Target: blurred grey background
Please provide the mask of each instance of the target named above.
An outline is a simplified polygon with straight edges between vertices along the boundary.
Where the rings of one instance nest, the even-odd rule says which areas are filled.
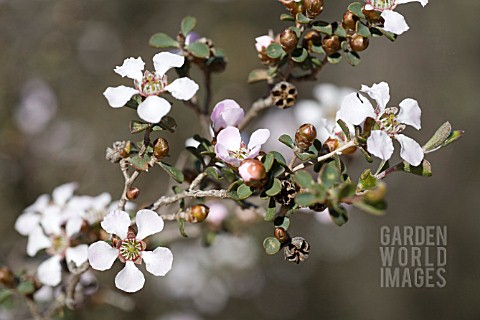
[[[251,254],[256,254],[258,266],[229,279],[256,284],[253,290],[226,292],[213,285],[205,286],[198,294],[211,297],[216,308],[188,298],[177,298],[166,290],[155,290],[165,279],[152,279],[141,293],[128,297],[136,301],[138,308],[127,312],[110,305],[94,305],[66,317],[72,319],[129,318],[149,319],[202,319],[480,319],[479,256],[478,252],[480,215],[478,158],[480,154],[479,125],[480,40],[477,31],[480,2],[471,0],[432,1],[424,9],[417,3],[399,6],[398,11],[404,14],[411,29],[393,43],[382,37],[371,42],[360,66],[353,68],[344,61],[338,66],[327,66],[320,74],[317,81],[355,88],[386,80],[391,86],[391,103],[395,104],[407,97],[417,98],[422,108],[422,131],[408,130],[407,134],[424,143],[442,122],[449,120],[454,128],[466,130],[467,134],[461,141],[427,157],[433,166],[433,177],[425,178],[396,173],[387,179],[389,187],[389,209],[384,217],[369,216],[355,210],[350,211],[351,220],[343,227],[314,223],[312,217],[297,215],[293,228],[311,242],[312,251],[310,260],[300,266],[284,262],[281,255],[270,257],[262,253],[261,242],[272,230],[265,226],[251,245]],[[71,181],[80,182],[79,194],[98,194],[106,190],[116,198],[121,194],[123,178],[117,167],[104,160],[104,149],[116,140],[129,139],[128,121],[137,117],[131,109],[112,110],[101,93],[106,87],[129,83],[114,73],[112,68],[121,64],[124,58],[142,56],[148,70],[156,50],[148,46],[148,38],[157,31],[175,35],[184,16],[193,15],[199,19],[196,31],[214,40],[215,44],[226,51],[229,61],[226,72],[214,76],[214,103],[228,97],[235,99],[245,108],[266,91],[262,84],[246,85],[248,71],[259,66],[254,47],[254,38],[264,34],[271,28],[278,33],[288,25],[277,19],[285,9],[274,0],[156,0],[0,0],[0,210],[2,217],[0,228],[0,264],[11,264],[5,259],[24,247],[26,241],[12,229],[16,217],[41,194],[51,192],[55,186]],[[385,225],[447,225],[448,232],[446,288],[380,288],[380,227]],[[179,124],[178,133],[168,136],[173,150],[172,163],[197,122],[192,111],[178,103],[171,109]],[[138,184],[144,190],[140,202],[147,202],[166,189],[167,177],[158,171]],[[350,2],[325,0],[324,20],[339,20]],[[299,85],[300,96],[310,98],[314,82]],[[103,283],[112,286],[114,273],[103,275]],[[220,270],[211,273],[210,284],[217,275],[228,271]],[[227,247],[227,254],[239,254],[233,248]],[[187,241],[179,246],[195,246],[195,242]]]

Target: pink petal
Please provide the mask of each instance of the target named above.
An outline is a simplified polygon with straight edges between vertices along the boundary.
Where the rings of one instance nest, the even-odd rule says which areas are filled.
[[[270,136],[270,131],[267,129],[259,129],[252,133],[248,146],[249,149],[252,149],[256,147],[261,147],[267,141]]]
[[[136,238],[139,240],[142,240],[147,237],[163,230],[164,222],[162,218],[155,212],[147,209],[142,209],[144,210],[139,210],[136,216],[136,223],[138,227],[138,230]]]
[[[143,273],[135,266],[134,262],[130,261],[126,261],[124,269],[123,269],[116,275],[115,280],[115,284],[117,288],[126,292],[132,293],[138,291],[144,287],[145,279]]]
[[[119,253],[118,249],[113,248],[112,246],[107,243],[103,241],[98,241],[88,246],[88,260],[92,268],[96,270],[103,271],[111,268],[113,264],[117,258]]]
[[[142,256],[144,263],[145,261],[147,271],[151,273],[156,276],[164,276],[171,270],[173,261],[173,255],[171,251],[167,248],[162,247],[158,247],[153,251],[146,251],[142,252]]]
[[[239,130],[234,127],[230,126],[220,131],[220,132],[217,137],[217,145],[219,144],[226,148],[228,150],[230,150],[235,151],[239,149],[241,144],[241,136]]]

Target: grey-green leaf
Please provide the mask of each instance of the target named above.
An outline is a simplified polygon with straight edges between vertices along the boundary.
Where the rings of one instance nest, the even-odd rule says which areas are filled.
[[[192,53],[195,57],[200,58],[208,58],[210,55],[210,51],[209,47],[205,44],[200,42],[195,42],[186,46],[185,48],[188,52]]]
[[[308,172],[304,171],[300,171],[296,173],[295,174],[294,179],[295,183],[301,187],[302,188],[307,189],[311,187],[314,183],[314,181],[310,174]]]
[[[432,151],[442,146],[445,142],[451,133],[452,129],[452,128],[449,122],[446,122],[440,126],[435,133],[427,143],[423,146],[423,150],[426,151]]]
[[[137,155],[134,155],[128,158],[128,162],[136,169],[141,171],[145,171],[148,170],[149,167],[147,162],[144,158],[140,157],[137,153]]]
[[[162,169],[164,169],[167,174],[176,181],[176,182],[181,183],[184,181],[184,176],[181,170],[178,169],[170,165],[163,162],[158,162],[158,163]]]
[[[281,192],[282,188],[282,184],[280,180],[276,178],[274,178],[272,186],[267,190],[266,191],[266,195],[271,197],[276,195]]]
[[[181,30],[184,36],[187,36],[196,25],[197,21],[196,18],[189,16],[188,16],[184,18],[181,23]]]
[[[252,192],[251,188],[244,184],[241,184],[236,190],[238,198],[241,200],[247,199],[247,198],[251,196],[253,192]]]
[[[263,245],[267,254],[271,255],[275,254],[280,250],[281,246],[281,244],[276,238],[272,237],[268,237],[264,239]]]
[[[179,43],[175,40],[173,39],[169,36],[164,33],[157,33],[152,36],[149,41],[149,45],[156,48],[167,48],[174,47],[178,48],[179,47]]]
[[[286,54],[280,45],[281,44],[275,43],[271,43],[267,48],[266,52],[268,57],[275,59],[279,58],[283,55]]]
[[[304,192],[297,194],[297,196],[295,198],[295,203],[296,203],[301,206],[307,207],[316,203],[317,201],[317,197],[313,194],[309,192]]]
[[[279,141],[286,145],[287,146],[292,149],[295,147],[294,143],[291,137],[287,134],[284,134],[279,137]]]

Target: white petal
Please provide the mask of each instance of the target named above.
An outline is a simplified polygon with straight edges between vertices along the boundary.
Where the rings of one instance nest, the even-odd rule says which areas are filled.
[[[165,87],[165,90],[171,93],[174,98],[181,100],[189,100],[195,95],[199,88],[198,84],[194,81],[186,77],[185,77],[174,80],[172,83]]]
[[[73,193],[78,187],[78,183],[74,182],[70,183],[64,184],[54,189],[52,195],[53,202],[58,206],[64,206],[68,200],[72,197]]]
[[[326,110],[317,102],[319,101],[308,99],[298,101],[293,109],[293,111],[297,124],[301,125],[306,123],[310,123],[317,127],[320,123],[321,119],[325,118],[327,116],[325,112]]]
[[[84,244],[82,244],[75,247],[70,247],[66,249],[66,254],[65,258],[67,262],[67,266],[68,265],[72,262],[78,267],[82,266],[84,263],[88,261],[88,245]]]
[[[352,93],[347,95],[342,102],[340,112],[340,118],[348,123],[355,125],[359,125],[364,122],[367,117],[376,118],[376,116],[372,105],[366,98],[361,95],[357,93]]]
[[[141,57],[136,58],[131,57],[124,60],[122,66],[117,66],[114,70],[115,72],[123,77],[127,77],[134,80],[141,81],[143,77],[143,72],[144,66],[145,64],[141,58]]]
[[[50,206],[45,210],[42,218],[40,223],[44,229],[44,230],[47,235],[57,235],[61,234],[62,230],[61,229],[62,220],[60,208],[56,206]]]
[[[270,131],[267,129],[259,129],[252,133],[248,146],[249,149],[253,149],[254,147],[263,145],[268,139],[270,136]]]
[[[103,94],[108,101],[109,105],[114,108],[119,108],[124,106],[131,98],[133,96],[139,92],[135,89],[130,87],[128,87],[121,85],[122,86],[114,87],[110,87],[105,90]]]
[[[381,112],[382,114],[390,99],[389,89],[389,85],[385,82],[382,82],[378,84],[374,83],[371,88],[365,85],[362,85],[361,91],[367,93],[372,99],[376,100],[377,103],[380,110],[380,114]]]
[[[39,226],[38,226],[33,229],[29,235],[28,239],[27,248],[27,254],[30,256],[35,256],[35,255],[39,250],[51,247],[52,245],[50,238],[45,235],[41,227]]]
[[[179,67],[183,66],[185,58],[182,56],[175,54],[174,54],[167,52],[162,52],[157,54],[153,57],[153,59],[154,65],[156,73],[160,77],[164,75],[167,71],[173,67],[179,68]]]
[[[400,123],[406,124],[412,126],[418,130],[421,128],[421,110],[416,100],[408,98],[399,103],[400,109],[397,119]]]
[[[403,16],[400,14],[394,11],[390,10],[384,10],[381,15],[384,19],[385,20],[384,25],[384,30],[395,33],[395,34],[399,35],[407,31],[409,28]]]
[[[241,136],[239,130],[235,127],[230,126],[226,128],[220,131],[220,132],[217,136],[217,145],[219,144],[226,148],[227,150],[231,150],[235,151],[239,149],[241,144]]]
[[[117,235],[122,240],[127,238],[128,231],[131,221],[128,213],[120,210],[116,210],[111,212],[105,217],[101,223],[102,228],[109,233]]]
[[[255,43],[256,49],[259,53],[260,52],[265,48],[269,46],[274,41],[271,37],[267,35],[263,35],[255,38],[256,44]]]
[[[24,210],[23,212],[42,212],[48,205],[50,201],[50,199],[49,195],[45,194],[39,196],[34,203],[25,209]]]
[[[165,116],[170,111],[171,107],[170,103],[166,99],[156,96],[149,96],[139,105],[137,111],[138,115],[141,119],[151,123],[159,123],[163,116]]]
[[[153,251],[146,251],[142,252],[142,256],[144,263],[145,261],[147,271],[151,273],[156,276],[163,276],[168,273],[172,267],[173,259],[173,255],[171,251],[167,248],[162,247],[158,247]]]
[[[428,0],[397,0],[397,4],[402,4],[414,2],[420,2],[423,7],[427,5],[428,4]]]
[[[400,154],[401,158],[408,162],[410,165],[416,166],[420,165],[424,157],[423,151],[420,145],[414,140],[402,134],[394,136],[401,145],[401,150]]]
[[[118,273],[115,278],[115,284],[117,288],[126,292],[130,292],[130,293],[138,291],[144,287],[145,279],[143,273],[135,266],[134,262],[130,261],[126,261],[125,268]]]
[[[142,240],[147,237],[158,232],[162,231],[164,226],[164,222],[162,218],[155,212],[147,209],[143,209],[138,211],[136,217],[136,223],[138,227],[138,230],[136,238],[139,240]]]
[[[111,268],[113,264],[118,257],[119,251],[107,243],[103,241],[98,241],[88,246],[88,260],[92,268],[96,270],[103,271]]]
[[[388,134],[383,131],[379,130],[372,131],[370,136],[367,140],[367,149],[370,153],[379,158],[383,160],[388,160],[392,156],[394,149],[392,139],[388,135]]]
[[[21,235],[26,236],[34,230],[34,228],[38,226],[40,222],[41,217],[40,214],[33,212],[25,212],[20,215],[17,219],[15,223],[15,230],[21,234]]]
[[[40,281],[42,283],[49,286],[54,286],[58,285],[61,281],[61,277],[62,271],[60,261],[60,256],[55,255],[40,264],[37,271],[37,274]]]
[[[70,218],[69,218],[67,222],[65,227],[65,231],[68,237],[71,237],[77,233],[80,232],[84,219],[79,216],[75,216]]]

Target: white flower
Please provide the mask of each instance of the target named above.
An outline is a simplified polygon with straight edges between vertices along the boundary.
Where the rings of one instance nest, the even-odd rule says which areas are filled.
[[[134,95],[139,94],[146,99],[138,105],[137,112],[140,118],[151,123],[158,123],[170,110],[171,104],[165,99],[158,96],[166,91],[170,92],[175,99],[184,100],[189,100],[194,96],[199,87],[194,81],[186,77],[177,79],[169,84],[165,74],[170,68],[183,66],[185,57],[167,52],[157,53],[153,58],[155,72],[143,71],[145,64],[141,58],[126,58],[122,66],[118,66],[113,70],[123,77],[127,77],[134,80],[135,88],[126,87],[126,86],[111,87],[107,88],[103,94],[107,99],[111,107],[116,108],[123,107]]]
[[[403,4],[413,2],[420,2],[424,7],[428,2],[428,0],[365,0],[366,3],[365,8],[367,10],[371,10],[382,11],[381,16],[384,20],[384,30],[395,33],[395,34],[399,35],[408,30],[409,28],[403,16],[397,12],[393,11],[399,4]]]
[[[252,133],[248,146],[241,140],[241,136],[239,130],[234,127],[230,126],[220,131],[217,137],[217,142],[215,146],[215,152],[220,159],[233,166],[238,167],[242,161],[242,160],[247,159],[255,158],[259,153],[263,144],[267,141],[270,135],[270,131],[267,129],[259,129]]]
[[[270,36],[268,35],[264,35],[256,38],[255,39],[256,43],[255,45],[257,52],[262,53],[270,44],[274,43],[274,39]]]
[[[340,112],[340,118],[345,121],[354,125],[359,125],[363,123],[367,117],[374,119],[376,124],[367,141],[367,148],[369,152],[383,160],[389,160],[394,150],[392,139],[393,138],[400,142],[401,148],[400,156],[406,161],[412,165],[417,166],[422,162],[424,155],[422,148],[416,141],[400,133],[406,128],[406,125],[410,125],[419,130],[421,127],[421,110],[416,100],[408,98],[403,100],[399,105],[399,108],[386,108],[390,98],[388,83],[382,82],[369,87],[362,85],[361,91],[366,93],[378,103],[376,108],[364,97],[356,92],[349,95],[344,99]]]
[[[117,257],[121,261],[125,263],[124,269],[119,272],[115,279],[115,284],[117,288],[127,292],[135,292],[143,288],[145,280],[144,275],[134,264],[141,264],[143,260],[146,265],[146,270],[156,276],[164,276],[171,268],[173,260],[173,254],[168,248],[158,247],[153,251],[145,251],[146,245],[143,239],[147,237],[163,230],[164,224],[163,219],[151,210],[144,209],[137,212],[136,219],[138,230],[136,235],[130,228],[131,221],[128,213],[121,211],[113,211],[106,216],[101,223],[102,228],[109,233],[116,235],[121,240],[113,242],[114,246],[102,241],[98,241],[92,244],[88,249],[88,259],[93,269],[103,271],[111,268]]]

